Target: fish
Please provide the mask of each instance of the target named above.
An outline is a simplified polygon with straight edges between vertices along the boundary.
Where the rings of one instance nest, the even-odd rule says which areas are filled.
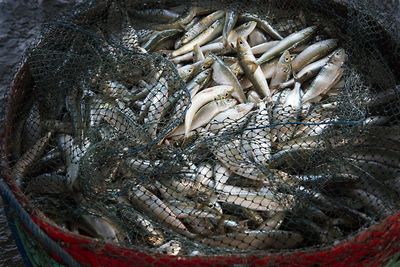
[[[194,76],[198,75],[201,72],[209,68],[213,63],[214,59],[211,57],[207,56],[204,60],[193,63],[194,64],[184,66],[178,69],[178,74],[180,75],[181,79],[185,81],[185,82],[189,80]]]
[[[269,117],[269,113],[265,102],[260,102],[258,105],[258,110],[255,111],[250,121],[244,130],[242,134],[242,150],[247,154],[249,158],[257,164],[263,166],[267,166],[271,157],[271,140],[270,136],[271,132]]]
[[[211,43],[201,46],[200,47],[200,51],[205,54],[208,53],[214,53],[223,54],[224,50],[228,51],[225,46],[222,42],[217,42],[219,43]],[[170,60],[176,64],[186,61],[188,61],[192,60],[194,55],[192,52],[189,52],[182,55],[173,58]],[[197,46],[195,45],[193,49]]]
[[[226,110],[231,108],[237,104],[237,102],[235,99],[231,99],[219,99],[211,101],[204,105],[196,112],[194,116],[191,120],[190,127],[187,132],[186,124],[181,125],[168,135],[170,137],[178,136],[184,134],[186,138],[189,138],[190,132],[202,126],[206,125],[218,114]]]
[[[36,102],[34,102],[25,121],[23,125],[22,135],[22,139],[21,143],[22,147],[22,151],[25,152],[30,148],[35,145],[35,144],[40,138],[43,131],[44,130],[52,130],[50,129],[46,129],[46,127],[42,126],[43,120],[40,115],[39,108],[39,104]]]
[[[172,29],[179,29],[177,30],[185,29],[185,26],[191,22],[199,13],[203,12],[204,9],[200,7],[192,7],[194,6],[187,8],[181,16],[175,21],[171,23],[160,24],[152,26],[151,28],[158,31]],[[148,14],[144,16],[148,17]]]
[[[232,96],[236,99],[241,103],[245,102],[246,98],[244,94],[243,90],[236,76],[231,70],[218,56],[212,54],[210,55],[214,60],[214,62],[212,66],[213,70],[213,80],[218,84],[224,85],[228,85],[232,86],[233,89]]]
[[[232,175],[232,174],[226,167],[219,163],[216,163],[216,164],[213,171],[214,173],[214,189],[217,190],[221,190],[228,180]]]
[[[248,101],[255,104],[259,104],[262,100],[256,91],[252,90],[251,90],[247,93],[248,97]]]
[[[139,235],[143,239],[144,239],[146,243],[152,246],[156,246],[157,247],[161,245],[165,242],[165,236],[161,229],[155,226],[153,222],[141,214],[137,211],[133,209],[129,202],[129,200],[124,197],[120,196],[117,200],[119,203],[118,210],[118,214],[122,217],[120,218],[135,227],[135,234]]]
[[[175,200],[170,200],[166,205],[176,214],[177,218],[182,219],[190,217],[201,218],[205,218],[214,219],[218,220],[221,216],[222,214],[211,208],[207,207],[202,207],[197,203],[193,201],[186,199],[185,201]]]
[[[296,32],[288,36],[283,39],[276,45],[270,49],[265,52],[261,57],[257,59],[256,64],[260,65],[263,63],[267,62],[274,58],[278,56],[285,51],[302,43],[305,42],[316,32],[317,28],[316,26],[312,26],[307,28],[306,28],[298,32]]]
[[[36,160],[38,160],[43,153],[51,138],[53,134],[51,131],[49,131],[35,143],[36,144],[32,147],[21,156],[13,167],[12,170],[11,176],[16,182],[21,187],[23,180],[25,176],[28,172],[30,168]]]
[[[232,30],[231,31],[226,40],[221,36],[211,42],[213,43],[224,42],[225,46],[231,49],[236,47],[236,41],[239,36],[245,39],[252,33],[256,26],[256,23],[251,21],[252,22],[247,22],[239,26]]]
[[[211,149],[216,158],[232,172],[249,179],[259,181],[264,181],[265,178],[259,168],[254,165],[254,163],[247,159],[246,154],[241,148],[240,140],[231,140],[221,144],[215,143]]]
[[[234,130],[241,125],[241,119],[245,117],[255,106],[253,103],[243,103],[235,106],[225,111],[220,113],[213,118],[207,126],[207,130],[213,133],[223,130],[225,131],[230,129]]]
[[[194,63],[205,60],[205,57],[202,51],[201,50],[200,46],[197,44],[196,44],[193,49],[193,55],[194,53],[193,61]]]
[[[232,30],[236,23],[238,19],[238,15],[237,11],[233,10],[228,10],[225,14],[225,18],[222,36],[224,41],[227,42],[228,42],[228,36]]]
[[[240,18],[246,21],[256,21],[257,23],[257,27],[259,28],[272,37],[278,40],[282,40],[283,38],[277,30],[273,28],[271,24],[267,21],[258,17],[257,15],[248,13],[245,13],[240,15]]]
[[[179,255],[179,254],[183,248],[181,242],[180,242],[176,240],[170,240],[156,249],[157,251],[158,252],[169,255],[174,256]]]
[[[61,151],[65,162],[66,162],[67,170],[68,186],[71,190],[77,187],[77,180],[79,176],[79,167],[81,158],[85,155],[87,151],[91,144],[91,143],[87,138],[84,142],[82,146],[77,145],[73,137],[69,135],[63,134],[58,134],[58,145]]]
[[[171,54],[172,57],[176,57],[184,54],[193,50],[194,47],[197,43],[200,47],[201,46],[212,40],[222,32],[223,26],[223,20],[219,19],[212,24],[207,29],[192,40],[179,48],[173,51]]]
[[[346,58],[346,54],[344,49],[341,48],[336,50],[327,63],[321,70],[310,86],[307,89],[301,101],[304,103],[311,101],[315,98],[326,93],[336,82],[340,80],[343,74],[343,66],[345,62]]]
[[[240,64],[245,73],[246,77],[251,81],[254,87],[261,96],[270,100],[271,94],[268,84],[262,71],[260,67],[256,62],[256,59],[252,53],[249,45],[246,40],[241,37],[238,37],[237,42],[237,52],[239,59]]]
[[[177,217],[170,208],[168,208],[164,202],[155,195],[149,191],[142,185],[134,185],[129,188],[128,194],[128,198],[131,203],[135,206],[144,211],[149,215],[161,223],[166,223],[175,229],[181,230],[186,233],[187,229],[185,226]]]
[[[253,55],[254,54],[255,54],[253,50],[254,47],[258,45],[263,44],[267,42],[268,42],[268,40],[266,36],[257,28],[255,28],[251,34],[250,34],[248,38],[249,40],[249,44],[252,48]]]
[[[192,98],[209,83],[212,77],[212,69],[207,69],[203,71],[202,71],[189,82],[188,82],[186,86],[186,90],[190,93],[190,97]]]
[[[300,70],[305,66],[325,56],[337,47],[338,41],[339,40],[333,39],[327,39],[329,40],[324,40],[316,43],[306,48],[306,49],[296,56],[292,62],[292,67],[293,71],[297,73]]]
[[[181,30],[175,29],[169,29],[167,30],[160,31],[156,31],[149,37],[148,41],[141,45],[146,51],[154,51],[155,48],[162,43],[174,37],[180,33],[181,33]]]
[[[148,110],[147,116],[148,117],[144,118],[144,122],[146,125],[149,136],[154,139],[156,137],[157,133],[157,129],[163,114],[163,111],[167,103],[168,99],[168,84],[169,83],[165,82],[154,95],[153,99],[148,100],[151,102],[149,107]]]
[[[185,136],[189,133],[193,119],[197,111],[203,106],[209,102],[213,101],[215,99],[222,98],[222,97],[226,98],[230,96],[233,92],[233,87],[231,86],[226,86],[222,85],[224,86],[216,86],[205,89],[200,92],[193,97],[191,105],[187,111],[185,117]]]
[[[303,82],[317,75],[323,66],[324,66],[328,63],[330,56],[327,56],[304,67],[297,73],[295,74],[297,82]],[[282,89],[290,87],[294,85],[295,83],[295,79],[293,78],[288,81],[281,84],[280,87]]]
[[[224,16],[224,12],[222,11],[216,11],[201,19],[191,27],[188,29],[186,29],[186,31],[181,38],[177,41],[180,45],[177,46],[180,47],[188,43],[194,39],[210,27],[215,22],[219,19],[220,19]]]
[[[270,42],[265,42],[251,47],[251,50],[254,55],[262,54],[264,53],[275,46],[280,42],[278,41],[268,41]]]
[[[286,50],[281,56],[279,59],[278,63],[277,63],[275,71],[272,77],[269,85],[271,93],[272,95],[279,88],[282,83],[287,81],[289,78],[292,72],[292,67],[291,56],[288,50]]]

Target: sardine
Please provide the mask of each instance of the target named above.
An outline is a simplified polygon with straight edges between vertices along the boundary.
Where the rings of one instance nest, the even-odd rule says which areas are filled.
[[[245,102],[246,98],[244,94],[243,90],[236,76],[231,70],[218,56],[212,55],[210,56],[214,59],[213,68],[213,79],[217,84],[224,85],[229,85],[233,87],[234,92],[232,92],[232,97],[236,98],[239,102],[240,103],[241,103]]]
[[[282,40],[283,38],[277,30],[273,28],[271,24],[265,20],[264,20],[260,18],[256,15],[248,13],[246,13],[240,15],[240,18],[246,21],[256,21],[257,23],[257,27],[259,28],[268,34],[272,37],[278,40]]]
[[[316,43],[312,45],[307,48],[294,58],[292,65],[293,71],[296,72],[300,70],[305,66],[315,61],[316,60],[325,56],[329,53],[334,49],[335,49],[338,43],[339,42],[335,39],[327,39],[329,40],[324,40]]]
[[[341,48],[336,50],[329,60],[327,64],[322,68],[320,72],[312,83],[308,88],[302,99],[303,103],[310,101],[312,102],[314,98],[327,93],[334,84],[339,81],[343,74],[343,66],[346,59],[346,54],[344,49]]]
[[[223,20],[219,19],[218,19],[209,27],[195,38],[186,44],[176,50],[172,52],[171,56],[174,57],[178,57],[176,56],[182,55],[193,50],[194,46],[197,44],[200,46],[210,41],[221,33],[223,28]]]
[[[142,45],[142,48],[146,49],[148,51],[154,51],[155,48],[162,43],[171,38],[172,38],[181,32],[181,30],[174,29],[171,29],[162,31],[156,32],[154,32],[150,37],[148,41]]]
[[[256,59],[252,53],[250,47],[245,39],[238,37],[237,42],[237,50],[240,64],[245,73],[246,77],[250,80],[255,88],[262,97],[266,97],[267,101],[271,96],[270,90],[268,84],[262,71],[260,67],[256,62]]]
[[[186,133],[186,124],[178,127],[172,132],[169,135],[169,137],[185,134],[186,138],[188,138],[190,132],[198,128],[207,124],[218,114],[236,105],[237,101],[233,99],[220,99],[211,101],[201,107],[196,113],[191,121],[190,125]]]
[[[278,56],[285,51],[300,44],[301,43],[307,41],[315,32],[317,28],[316,26],[312,26],[292,34],[288,36],[283,39],[276,45],[270,49],[265,52],[257,61],[257,64],[260,65],[265,62],[267,62],[274,58]]]
[[[185,33],[182,37],[182,38],[177,41],[180,45],[177,47],[179,47],[188,43],[194,39],[206,30],[217,20],[223,17],[225,12],[221,11],[216,11],[203,18],[198,22],[191,27],[191,28],[187,29]]]
[[[25,152],[13,167],[11,176],[16,182],[19,186],[21,186],[24,176],[28,173],[29,169],[36,160],[38,160],[43,153],[50,140],[52,136],[52,132],[51,131],[46,133],[46,135],[42,137],[37,141],[35,145]]]
[[[161,223],[166,223],[175,228],[183,231],[187,231],[185,226],[177,217],[165,204],[165,203],[152,193],[145,188],[144,186],[140,185],[136,185],[131,187],[128,193],[128,198],[131,203],[144,211],[156,219]]]
[[[276,66],[276,68],[273,76],[272,77],[270,84],[270,90],[272,95],[279,88],[282,83],[287,81],[288,80],[290,76],[292,71],[292,67],[291,56],[288,50],[286,50],[281,56]]]
[[[253,55],[254,54],[255,54],[253,50],[254,47],[258,45],[266,43],[268,40],[264,34],[257,28],[255,28],[251,34],[249,36],[249,44],[252,48]]]
[[[238,18],[238,14],[237,11],[233,10],[230,10],[225,13],[225,19],[222,36],[223,36],[224,41],[228,42],[228,36],[232,30],[236,23]]]
[[[237,128],[241,123],[240,120],[244,117],[254,108],[254,104],[252,103],[245,103],[237,105],[236,106],[225,111],[220,113],[212,119],[207,128],[207,130],[214,133],[223,129],[224,131]]]
[[[192,122],[197,111],[203,106],[209,102],[213,101],[215,99],[222,98],[222,97],[226,98],[230,96],[233,92],[233,87],[229,86],[216,86],[204,90],[200,92],[196,95],[193,97],[192,102],[190,107],[187,111],[185,117],[185,135],[186,135],[190,132]]]
[[[296,77],[297,81],[302,82],[306,81],[311,78],[317,75],[323,66],[325,66],[328,62],[330,57],[328,56],[327,56],[306,66],[300,70],[301,71],[296,74]],[[288,81],[281,84],[280,87],[281,89],[291,87],[295,84],[295,79],[293,78]]]

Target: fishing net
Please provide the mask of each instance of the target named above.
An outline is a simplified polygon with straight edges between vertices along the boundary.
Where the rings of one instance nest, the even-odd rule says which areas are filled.
[[[399,211],[400,190],[399,65],[399,26],[370,1],[213,1],[190,2],[170,1],[98,1],[85,2],[60,19],[44,25],[41,36],[29,52],[24,67],[29,66],[29,76],[20,87],[11,92],[6,123],[5,149],[9,168],[8,174],[25,195],[28,209],[37,211],[62,230],[152,255],[166,254],[181,257],[235,255],[245,256],[296,251],[335,246]],[[294,72],[282,83],[294,78],[293,83],[264,98],[259,91],[251,97],[252,88],[245,88],[247,61],[238,60],[239,40],[219,39],[224,48],[204,50],[203,54],[192,49],[176,54],[175,44],[195,22],[219,11],[222,22],[226,11],[240,14],[234,29],[249,22],[243,14],[254,15],[269,22],[280,35],[286,37],[312,26],[317,26],[313,35],[288,48],[293,62],[310,44],[334,38],[345,53],[340,77],[324,92],[304,101],[322,67],[311,77],[299,82]],[[229,67],[245,90],[246,99],[240,100],[231,92],[232,88],[218,82],[223,75],[215,65],[218,59]],[[332,49],[324,55],[330,60],[341,51]],[[384,258],[374,260],[385,261],[396,249],[394,243]],[[273,42],[280,38],[264,35],[263,42]],[[248,34],[248,42],[255,46],[256,36]],[[220,32],[202,46],[222,35],[222,26]],[[215,87],[223,92],[214,95]],[[204,30],[212,30],[211,22]],[[319,260],[310,258],[310,264]]]

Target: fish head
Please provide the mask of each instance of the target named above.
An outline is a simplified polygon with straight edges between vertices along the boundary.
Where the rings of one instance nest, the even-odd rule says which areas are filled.
[[[345,50],[342,48],[338,48],[340,49],[335,50],[332,55],[331,62],[336,65],[337,64],[343,65],[347,57]]]
[[[204,60],[202,66],[202,70],[205,70],[211,67],[211,66],[214,62],[214,58],[210,55],[208,55]]]
[[[290,73],[292,61],[292,57],[289,51],[287,49],[281,56],[278,62],[278,66],[286,73]]]
[[[242,36],[239,36],[237,39],[236,46],[236,50],[239,55],[244,55],[250,52],[251,50],[250,45],[248,43]]]

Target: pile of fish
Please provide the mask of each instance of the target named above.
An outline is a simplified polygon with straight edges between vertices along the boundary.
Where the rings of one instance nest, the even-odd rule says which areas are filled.
[[[59,225],[71,231],[123,245],[139,246],[174,255],[199,255],[207,253],[208,249],[255,250],[296,248],[308,245],[332,243],[375,219],[365,210],[370,209],[384,217],[392,212],[379,197],[362,189],[349,187],[364,174],[345,167],[333,172],[329,165],[318,165],[318,171],[304,167],[313,153],[326,149],[330,132],[339,118],[336,114],[338,96],[345,82],[343,74],[347,56],[338,39],[329,39],[317,26],[307,26],[287,32],[277,31],[268,19],[252,14],[193,7],[183,11],[155,9],[136,11],[141,16],[159,16],[163,24],[152,24],[151,29],[138,30],[128,26],[121,41],[142,55],[161,54],[173,63],[184,86],[177,91],[166,74],[166,64],[160,63],[146,78],[131,82],[103,79],[96,87],[70,91],[64,102],[66,113],[60,120],[49,121],[40,113],[39,102],[34,103],[23,126],[23,153],[13,168],[13,178],[43,211]],[[157,138],[159,142],[150,148],[160,152],[144,151],[140,154],[133,153],[132,148]],[[333,191],[345,187],[335,200],[317,189],[328,187]],[[166,120],[178,119],[179,123],[165,133]],[[176,92],[186,96],[189,101],[176,101]],[[346,146],[345,139],[331,147]]]

